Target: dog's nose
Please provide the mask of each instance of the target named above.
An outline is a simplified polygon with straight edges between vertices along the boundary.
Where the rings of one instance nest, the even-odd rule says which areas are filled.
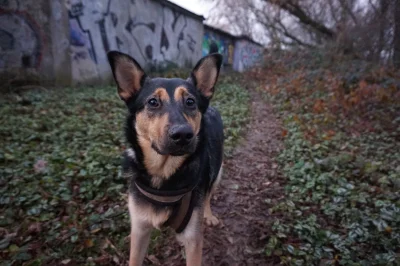
[[[180,145],[184,145],[189,143],[193,138],[194,136],[192,128],[188,125],[176,125],[178,126],[174,126],[169,129],[169,138],[175,143]]]

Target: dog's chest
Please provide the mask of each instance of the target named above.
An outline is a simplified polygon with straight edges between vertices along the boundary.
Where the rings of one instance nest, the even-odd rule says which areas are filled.
[[[165,222],[167,221],[170,216],[172,211],[171,208],[166,208],[162,210],[153,208],[151,204],[139,204],[133,199],[132,195],[129,195],[128,200],[128,204],[129,210],[132,226],[151,226],[160,229]]]

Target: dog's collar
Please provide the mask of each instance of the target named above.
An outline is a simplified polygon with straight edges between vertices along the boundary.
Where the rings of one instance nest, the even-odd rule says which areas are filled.
[[[156,190],[146,186],[138,180],[135,180],[134,183],[139,192],[148,200],[159,205],[172,205],[179,202],[185,195],[186,194],[192,190],[193,189],[187,190],[188,189],[183,190],[169,191],[162,191]]]

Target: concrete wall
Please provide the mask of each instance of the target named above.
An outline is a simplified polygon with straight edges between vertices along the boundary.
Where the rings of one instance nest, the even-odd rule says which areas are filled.
[[[264,48],[246,39],[239,39],[235,41],[234,60],[233,69],[237,71],[242,72],[248,69],[261,63],[263,58],[263,52]]]
[[[51,45],[51,18],[50,3],[47,1],[42,1],[38,4],[36,0],[2,0],[0,3],[0,71],[1,79],[3,84],[11,80],[15,80],[25,75],[37,76],[43,79],[51,79],[53,75],[53,61]]]
[[[201,47],[203,32],[203,26],[201,17],[196,18],[182,14],[169,6],[163,1],[141,0],[128,1],[96,0],[89,1],[85,0],[70,0],[67,7],[69,15],[72,74],[74,83],[103,83],[110,79],[111,75],[105,52],[112,50],[118,50],[130,54],[146,69],[166,67],[170,64],[175,64],[181,67],[186,66],[193,66],[201,57]]]
[[[68,85],[72,84],[72,61],[71,57],[70,36],[69,17],[68,12],[64,5],[65,0],[49,0],[51,4],[50,3],[51,12],[50,16],[51,22],[50,26],[51,36],[51,45],[53,56],[53,83],[61,85]]]
[[[202,55],[204,56],[208,54],[210,49],[210,45],[213,41],[218,47],[219,51],[224,57],[224,65],[232,66],[232,69],[236,71],[242,72],[262,62],[263,52],[264,48],[250,39],[246,37],[240,36],[235,36],[216,28],[205,25],[202,47]]]
[[[208,54],[210,42],[214,41],[223,55],[225,65],[233,65],[234,70],[243,71],[261,61],[263,48],[244,38],[240,39],[220,30],[202,24],[203,18],[187,11],[165,0],[0,0],[0,85],[9,84],[13,80],[26,78],[32,75],[37,76],[42,84],[72,85],[81,84],[106,84],[112,80],[109,66],[106,55],[108,50],[117,50],[130,54],[147,70],[159,70],[169,66],[192,67],[204,55]]]
[[[233,63],[234,51],[234,38],[231,36],[216,31],[211,28],[207,27],[205,27],[202,45],[202,56],[204,56],[208,54],[209,53],[210,45],[213,41],[214,42],[216,43],[219,49],[219,53],[221,53],[224,57],[224,62],[223,60],[224,65],[232,65]]]

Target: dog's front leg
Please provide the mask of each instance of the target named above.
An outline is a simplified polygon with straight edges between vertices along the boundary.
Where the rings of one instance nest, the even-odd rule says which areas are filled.
[[[201,266],[202,262],[202,257],[203,239],[203,235],[201,234],[200,233],[197,239],[192,239],[186,243],[185,243],[186,263],[187,266]]]
[[[133,229],[131,230],[130,241],[130,253],[129,266],[141,266],[145,257],[150,238],[151,229],[147,228],[142,230]]]
[[[186,263],[187,266],[201,266],[202,262],[203,235],[203,210],[194,210],[191,218],[187,226],[183,232],[178,235],[178,240],[182,242],[185,245]]]
[[[143,223],[137,216],[137,212],[136,214],[135,209],[131,194],[128,199],[128,203],[130,215],[131,223],[130,245],[130,249],[129,266],[141,266],[145,257],[150,238],[152,227]]]

